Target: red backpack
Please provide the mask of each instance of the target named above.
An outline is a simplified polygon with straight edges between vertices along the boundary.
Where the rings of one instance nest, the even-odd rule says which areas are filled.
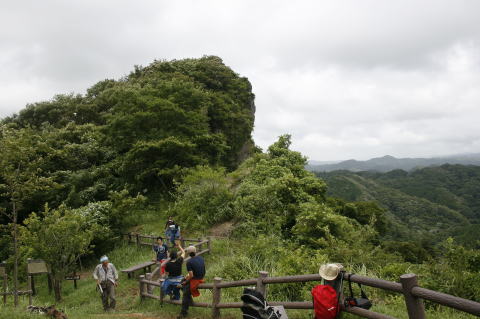
[[[328,285],[318,285],[311,289],[313,290],[311,292],[313,298],[314,314],[315,314],[314,319],[332,319],[336,318],[339,311],[339,300],[338,295],[334,288]]]

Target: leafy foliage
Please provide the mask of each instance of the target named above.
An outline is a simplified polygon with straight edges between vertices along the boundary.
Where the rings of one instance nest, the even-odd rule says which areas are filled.
[[[95,232],[99,230],[98,224],[90,222],[86,216],[69,209],[65,206],[61,206],[55,210],[50,210],[47,205],[41,217],[34,213],[24,222],[26,226],[22,230],[22,239],[25,245],[31,249],[34,256],[42,259],[50,265],[54,284],[55,296],[58,302],[61,298],[61,283],[66,275],[75,270],[79,257],[90,252],[91,245]]]

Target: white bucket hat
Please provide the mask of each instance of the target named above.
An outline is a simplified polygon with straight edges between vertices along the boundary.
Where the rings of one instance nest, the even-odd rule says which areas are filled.
[[[100,262],[102,263],[105,262],[109,260],[107,256],[103,256],[100,258]]]
[[[327,264],[321,265],[321,266],[319,270],[319,274],[322,278],[326,280],[331,281],[337,278],[338,275],[343,268],[344,267],[340,264],[335,264],[331,263],[333,264]]]

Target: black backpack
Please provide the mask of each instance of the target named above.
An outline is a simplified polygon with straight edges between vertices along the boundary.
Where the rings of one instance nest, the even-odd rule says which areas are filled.
[[[354,274],[350,274],[349,278],[348,279],[349,285],[350,297],[346,298],[345,301],[345,306],[348,307],[357,307],[369,310],[372,306],[371,302],[368,298],[361,285],[361,284],[357,283],[360,289],[361,294],[361,298],[356,298],[354,297],[350,276]]]
[[[244,303],[241,308],[243,315],[243,319],[282,319],[280,314],[276,311],[274,307],[268,306],[268,304],[265,300],[262,294],[254,289],[248,288],[244,288],[243,294],[241,297],[241,299]]]

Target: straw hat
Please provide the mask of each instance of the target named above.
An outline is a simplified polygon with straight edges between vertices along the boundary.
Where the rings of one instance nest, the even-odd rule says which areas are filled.
[[[319,270],[319,274],[322,278],[326,280],[331,281],[337,278],[338,275],[343,267],[341,264],[335,264],[331,263],[333,264],[327,264],[321,265],[320,269]]]

